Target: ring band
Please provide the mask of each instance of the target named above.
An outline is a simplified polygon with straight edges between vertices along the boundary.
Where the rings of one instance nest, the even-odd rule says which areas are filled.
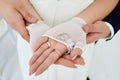
[[[52,47],[51,46],[50,42],[47,42],[48,47]]]

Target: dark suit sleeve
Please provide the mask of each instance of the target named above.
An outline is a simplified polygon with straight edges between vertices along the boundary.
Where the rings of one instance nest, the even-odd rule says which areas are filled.
[[[120,1],[119,1],[116,7],[104,20],[104,21],[108,22],[112,25],[114,29],[114,33],[116,33],[120,28]]]

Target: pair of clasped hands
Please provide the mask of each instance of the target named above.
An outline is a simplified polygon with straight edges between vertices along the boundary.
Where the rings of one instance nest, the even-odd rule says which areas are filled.
[[[82,65],[86,64],[85,63],[84,60],[81,55],[82,53],[82,51],[81,50],[77,48],[72,50],[70,54],[71,55],[66,55],[67,50],[66,46],[54,40],[47,37],[44,37],[40,38],[36,45],[34,47],[34,53],[31,59],[30,60],[30,75],[34,73],[35,73],[36,76],[42,73],[53,63],[62,65],[73,68],[76,68],[75,64]],[[26,41],[29,41],[29,36],[28,32],[26,28],[26,26],[30,24],[35,23],[40,20],[40,18],[36,11],[35,11],[33,7],[30,3],[29,0],[0,0],[0,16],[2,16],[12,28],[18,32]],[[106,26],[103,21],[99,21],[93,24],[88,24],[83,27],[83,30],[87,33],[87,43],[91,43],[101,38],[103,38],[109,35],[110,32]],[[2,9],[5,8],[6,10]],[[106,29],[104,28],[106,27]]]

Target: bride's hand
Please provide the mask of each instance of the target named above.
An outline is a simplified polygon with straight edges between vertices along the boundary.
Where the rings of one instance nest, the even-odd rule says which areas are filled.
[[[75,64],[79,64],[83,65],[84,64],[84,60],[83,59],[80,55],[79,52],[81,50],[77,49],[73,50],[71,53],[71,55],[64,55],[67,51],[67,50],[66,46],[58,42],[47,37],[42,37],[39,41],[34,48],[34,52],[35,51],[30,61],[30,74],[36,73],[34,74],[38,75],[45,71],[50,65],[54,63],[62,65],[69,67],[76,68]],[[70,57],[73,56],[74,56],[75,54],[75,57]],[[66,64],[67,63],[69,64]]]
[[[34,73],[34,71],[36,75],[38,75],[42,73],[52,64],[56,62],[58,58],[62,56],[66,51],[67,53],[67,49],[66,46],[60,43],[59,43],[56,41],[47,37],[42,37],[37,43],[37,44],[34,49],[34,53],[30,61],[30,74]]]

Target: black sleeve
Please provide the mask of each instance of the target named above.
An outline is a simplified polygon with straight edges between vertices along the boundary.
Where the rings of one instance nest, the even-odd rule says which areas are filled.
[[[115,34],[120,28],[120,0],[119,1],[116,7],[104,20],[104,21],[108,22],[113,26]]]

